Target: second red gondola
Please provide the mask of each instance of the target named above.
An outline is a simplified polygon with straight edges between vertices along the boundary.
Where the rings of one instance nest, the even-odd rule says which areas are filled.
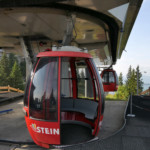
[[[104,69],[101,74],[102,81],[103,83],[103,87],[105,92],[112,92],[117,91],[118,87],[118,77],[116,73],[117,72],[112,69]]]

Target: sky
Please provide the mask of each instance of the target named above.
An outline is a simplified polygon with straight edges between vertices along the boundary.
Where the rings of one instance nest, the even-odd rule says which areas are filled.
[[[130,65],[134,68],[136,69],[137,65],[139,65],[143,76],[143,80],[145,85],[144,87],[145,89],[149,87],[150,87],[150,0],[143,0],[143,3],[139,12],[138,16],[136,20],[129,38],[127,44],[125,48],[126,51],[124,51],[120,60],[119,58],[116,64],[113,68],[115,69],[119,77],[120,72],[124,73],[123,74],[124,80],[126,80],[126,75],[128,71],[128,69]],[[149,85],[146,85],[147,84]]]

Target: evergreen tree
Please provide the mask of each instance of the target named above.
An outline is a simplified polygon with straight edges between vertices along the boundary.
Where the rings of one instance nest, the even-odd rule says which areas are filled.
[[[126,85],[128,93],[134,95],[136,94],[137,87],[136,76],[135,69],[132,69],[130,65],[129,71],[127,75],[128,79],[127,77]]]
[[[11,71],[9,79],[10,85],[11,86],[15,88],[18,88],[22,90],[24,89],[23,81],[22,76],[18,63],[17,64],[16,60],[13,66],[12,71]]]
[[[119,85],[123,86],[121,85],[123,85],[123,78],[122,71],[119,76]]]
[[[3,86],[7,86],[9,84],[8,79],[9,73],[10,75],[9,63],[8,59],[5,52],[4,52],[0,61],[0,85]]]
[[[138,81],[138,94],[142,92],[143,91],[143,87],[142,74],[140,71],[139,64],[136,69],[136,77],[138,77],[137,81],[138,79],[137,83]]]
[[[24,58],[23,62],[22,60],[20,64],[20,69],[24,79],[26,78],[26,63]]]
[[[12,53],[10,53],[9,56],[8,60],[9,58],[9,64],[10,72],[16,60],[17,64],[18,62],[18,61],[14,54]]]
[[[128,70],[127,76],[126,85],[128,85],[128,82],[131,77],[132,73],[132,69],[131,64]]]
[[[125,83],[128,93],[129,96],[130,90],[129,92],[130,88],[130,83],[129,85],[131,78],[132,72],[132,68],[130,64],[128,71],[126,78],[127,78],[126,83],[126,85]]]

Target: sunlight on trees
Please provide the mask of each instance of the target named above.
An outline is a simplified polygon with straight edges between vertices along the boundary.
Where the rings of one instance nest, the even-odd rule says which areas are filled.
[[[24,84],[22,83],[24,83],[22,74],[19,63],[17,59],[14,54],[10,54],[9,57],[7,57],[5,52],[4,52],[1,58],[0,63],[0,86],[7,86],[9,85],[15,88],[18,88],[22,90],[24,89]],[[22,66],[22,70],[25,71],[25,67]]]

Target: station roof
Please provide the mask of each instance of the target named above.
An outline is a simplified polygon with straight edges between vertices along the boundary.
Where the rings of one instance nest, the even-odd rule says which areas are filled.
[[[82,48],[87,49],[90,54],[95,58],[99,58],[100,62],[104,65],[108,65],[115,64],[118,58],[120,58],[125,47],[131,31],[140,8],[143,0],[75,0],[10,0],[0,0],[0,17],[1,21],[0,26],[0,47],[5,50],[9,52],[13,52],[19,55],[22,55],[22,53],[20,41],[20,37],[22,37],[30,40],[32,48],[29,51],[33,50],[35,54],[49,47],[51,48],[54,45],[58,46],[65,45],[69,45],[76,46],[82,49]],[[44,43],[42,48],[40,46],[41,40]]]

